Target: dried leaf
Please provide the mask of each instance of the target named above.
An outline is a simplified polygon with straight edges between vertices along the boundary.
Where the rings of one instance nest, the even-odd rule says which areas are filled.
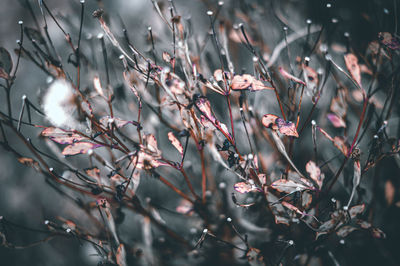
[[[102,146],[103,145],[87,142],[79,142],[66,146],[62,152],[62,154],[66,156],[69,155],[69,156],[73,155],[82,154],[86,154],[89,150],[97,148]]]
[[[92,177],[97,180],[100,180],[100,171],[98,167],[90,167],[92,168],[88,168],[84,169],[85,173],[89,176]]]
[[[390,205],[394,202],[393,201],[395,194],[395,188],[393,184],[390,180],[387,180],[385,184],[385,198],[388,205]]]
[[[183,155],[183,147],[179,140],[177,139],[173,133],[174,132],[169,132],[168,134],[168,138],[171,142],[172,144],[178,151],[181,155],[182,157]]]
[[[333,139],[333,144],[346,156],[347,156],[349,148],[348,144],[346,143],[344,138],[340,136],[335,136]]]
[[[372,228],[371,231],[372,236],[375,238],[380,239],[384,239],[386,238],[386,234],[381,230],[378,228]]]
[[[126,260],[126,254],[125,249],[123,244],[120,244],[118,247],[116,254],[116,261],[118,266],[125,266],[127,265]]]
[[[275,122],[277,118],[279,118],[278,116],[271,114],[267,114],[263,116],[262,120],[262,124],[267,128],[272,128],[275,124],[276,126]]]
[[[257,91],[269,89],[268,90],[274,89],[271,87],[265,86],[263,83],[252,76],[248,74],[243,74],[245,75],[235,75],[232,81],[231,88],[233,90],[244,90]]]
[[[12,69],[13,63],[12,64],[12,59],[9,53],[5,48],[1,47],[0,48],[0,78],[8,79],[9,77],[9,75]]]
[[[361,72],[359,64],[358,66],[358,61],[357,57],[353,54],[351,53],[349,53],[344,56],[346,66],[352,77],[359,85],[361,87],[362,87],[361,80]]]
[[[312,68],[308,66],[303,66],[304,73],[304,77],[308,88],[312,88],[310,89],[317,87],[319,81],[317,72]]]
[[[297,183],[291,180],[281,179],[274,181],[271,185],[270,184],[271,188],[275,189],[280,192],[287,193],[291,193],[297,191],[302,191],[307,189],[307,187],[305,185]]]
[[[104,95],[100,80],[100,78],[96,75],[93,80],[94,87],[98,94],[104,97]]]
[[[18,160],[18,162],[27,166],[29,166],[33,168],[37,171],[41,170],[40,169],[39,163],[33,159],[31,158],[24,157],[20,157],[16,159]]]
[[[299,136],[296,129],[296,125],[292,122],[288,121],[284,121],[283,119],[279,118],[278,117],[275,121],[280,133],[285,135],[288,136],[299,137]]]
[[[74,131],[69,131],[54,127],[46,127],[41,133],[41,135],[50,138],[51,140],[60,144],[71,144],[87,139],[87,138],[73,132]]]
[[[392,33],[386,32],[380,32],[378,35],[378,37],[382,44],[393,50],[395,50],[400,49],[400,40],[396,37],[391,34]]]
[[[358,229],[358,228],[351,226],[345,225],[347,226],[342,226],[338,231],[337,229],[336,234],[340,237],[344,238],[346,237],[352,232]]]
[[[113,123],[117,128],[121,128],[129,124],[131,124],[137,126],[138,126],[138,123],[135,121],[129,121],[125,120],[115,117],[111,118],[110,116],[105,116],[99,119],[100,123],[105,127],[108,128],[111,123]]]
[[[234,185],[234,188],[237,192],[242,193],[247,193],[257,191],[259,190],[254,186],[246,182],[239,182]]]
[[[101,197],[100,197],[95,201],[97,201],[97,205],[104,211],[106,218],[106,222],[109,229],[112,234],[116,244],[118,245],[120,244],[116,230],[115,222],[110,209],[110,205],[106,199],[107,198]]]
[[[346,124],[344,120],[340,117],[334,114],[327,114],[327,116],[328,120],[332,123],[334,127],[339,128],[346,128]]]
[[[171,55],[169,53],[164,51],[162,54],[162,59],[167,63],[171,63],[171,59],[172,59]]]
[[[306,86],[306,83],[298,78],[292,75],[286,71],[283,67],[279,67],[279,70],[282,76],[293,81],[297,83],[299,83],[305,86]]]
[[[359,204],[361,205],[356,205],[350,208],[349,210],[349,214],[351,218],[352,219],[353,219],[358,215],[362,213],[365,209],[365,204]]]
[[[305,190],[302,194],[301,198],[302,202],[302,208],[307,209],[308,209],[308,208],[312,202],[312,195],[306,191]]]
[[[287,202],[283,201],[282,204],[285,207],[291,210],[292,211],[296,212],[298,214],[303,215],[303,212],[298,209],[298,208],[291,204]]]
[[[196,101],[195,103],[198,108],[205,117],[213,123],[215,123],[216,119],[212,112],[210,102],[204,97],[199,97]]]
[[[323,180],[322,176],[321,175],[321,171],[314,161],[309,161],[306,165],[306,170],[311,178],[312,179],[315,181],[319,188],[320,189],[322,188]]]

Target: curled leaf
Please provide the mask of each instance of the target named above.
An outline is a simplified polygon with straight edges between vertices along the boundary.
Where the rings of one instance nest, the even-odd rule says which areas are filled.
[[[298,214],[303,215],[303,212],[298,209],[298,208],[291,204],[287,202],[283,201],[282,204],[285,207]]]
[[[123,244],[120,244],[118,247],[116,254],[116,261],[118,266],[125,266],[127,265],[126,258],[126,254],[125,249]]]
[[[282,76],[293,81],[297,83],[299,83],[305,86],[306,86],[306,83],[300,79],[292,75],[286,71],[283,67],[279,67],[279,70]]]

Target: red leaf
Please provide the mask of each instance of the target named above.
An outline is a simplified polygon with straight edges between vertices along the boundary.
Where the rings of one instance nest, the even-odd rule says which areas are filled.
[[[118,247],[116,254],[116,261],[118,266],[125,266],[127,265],[126,260],[126,254],[125,249],[123,244],[120,244]]]
[[[306,83],[298,78],[292,75],[285,70],[284,71],[283,67],[279,67],[279,72],[280,70],[281,75],[288,79],[289,79],[297,83],[299,83],[305,86],[306,86]]]
[[[103,145],[86,142],[79,142],[77,143],[76,143],[66,146],[62,152],[63,155],[71,155],[82,154],[86,154],[89,150],[97,148],[102,146]]]
[[[54,127],[46,127],[41,133],[42,136],[49,137],[51,140],[60,144],[71,144],[87,139],[87,138],[73,132],[74,131],[69,131]]]

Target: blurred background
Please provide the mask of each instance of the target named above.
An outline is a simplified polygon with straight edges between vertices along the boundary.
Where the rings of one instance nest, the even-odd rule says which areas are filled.
[[[257,26],[267,38],[264,43],[272,50],[283,38],[282,28],[286,26],[294,32],[306,27],[306,19],[311,19],[314,24],[336,27],[331,36],[325,36],[342,47],[346,45],[345,31],[350,34],[351,46],[355,51],[364,51],[370,41],[376,40],[378,32],[395,32],[395,22],[392,15],[397,0],[368,0],[364,1],[352,0],[336,0],[332,1],[318,0],[226,0],[223,15],[234,23],[243,22],[235,11],[250,9],[255,5],[260,8],[254,12],[256,21],[263,23]],[[44,229],[44,220],[57,220],[57,217],[66,217],[77,221],[83,214],[78,211],[74,202],[69,200],[46,184],[45,178],[30,168],[18,163],[12,153],[0,148],[0,215],[17,224],[37,229]],[[85,40],[95,39],[93,46],[89,46],[90,41],[83,42],[82,49],[88,51],[94,49],[100,54],[101,48],[95,37],[102,32],[96,20],[92,18],[92,12],[101,6],[111,18],[112,26],[118,27],[122,20],[132,40],[139,49],[148,52],[150,47],[146,41],[148,26],[152,26],[158,48],[170,45],[168,41],[160,41],[164,36],[164,27],[152,5],[150,0],[86,0],[83,35]],[[55,238],[51,241],[25,249],[8,249],[0,246],[0,265],[96,265],[98,261],[94,256],[89,256],[95,252],[89,245],[81,243],[75,239]],[[400,260],[397,252],[400,231],[398,226],[399,208],[393,206],[388,210],[378,212],[376,222],[388,234],[388,243],[369,244],[358,241],[351,253],[343,251],[346,257],[353,257],[351,265],[377,265],[384,261],[383,265],[388,265]],[[16,40],[20,38],[18,21],[22,20],[24,24],[33,27],[35,24],[24,0],[2,0],[0,11],[0,46],[11,52],[14,63],[17,57],[13,51],[17,48]],[[22,96],[27,95],[34,105],[41,106],[40,100],[48,85],[47,81],[48,77],[31,62],[21,58],[21,63],[12,92],[13,110],[14,118],[19,114]],[[175,5],[184,18],[191,18],[193,32],[204,38],[207,34],[209,23],[206,11],[216,9],[219,1],[199,0],[175,0]],[[73,38],[78,34],[80,7],[79,1],[46,0],[47,4]],[[10,228],[10,242],[21,245],[42,239],[43,235],[19,228]],[[56,47],[64,58],[68,57],[67,45],[61,31],[46,14],[50,34]],[[240,67],[244,69],[252,69],[252,60],[248,53],[242,53]],[[385,164],[387,170],[382,172],[391,176],[400,174],[399,169],[392,161]],[[37,0],[29,1],[40,25],[44,24]],[[259,99],[261,109],[271,112],[276,110],[266,107],[268,103],[272,99]],[[21,148],[21,153],[27,152],[18,140],[10,135],[10,144]],[[31,139],[37,137],[37,132],[27,127],[23,130]],[[145,193],[147,188],[153,185],[152,181],[143,181],[141,192]],[[141,237],[135,235],[121,229],[130,241]],[[127,215],[131,222],[140,226],[140,219]],[[384,256],[373,256],[377,247]],[[210,63],[218,67],[218,61],[210,57]],[[332,26],[332,18],[338,19],[337,25]],[[3,89],[0,93],[0,99],[4,99],[5,95]],[[1,111],[6,112],[5,105],[1,104]],[[393,179],[393,183],[398,186],[400,181]],[[311,138],[301,145],[309,145]],[[41,124],[41,120],[36,116],[36,123]],[[383,200],[385,195],[381,194],[378,200]],[[333,8],[327,9],[326,4],[331,4]],[[169,1],[159,1],[166,6]],[[176,265],[188,265],[177,261]],[[321,101],[322,106],[330,103]],[[157,193],[166,192],[160,188]],[[291,52],[296,55],[296,47]],[[297,153],[302,154],[300,147]],[[110,58],[116,55],[111,53]]]

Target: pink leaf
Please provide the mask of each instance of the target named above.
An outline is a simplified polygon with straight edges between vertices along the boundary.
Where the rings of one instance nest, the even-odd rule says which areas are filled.
[[[237,192],[242,193],[247,193],[257,191],[257,188],[248,183],[244,182],[239,182],[234,185],[234,188]]]
[[[129,124],[132,124],[137,126],[138,124],[137,122],[133,121],[122,120],[122,119],[114,117],[112,118],[109,116],[105,116],[100,119],[100,123],[106,127],[108,127],[111,123],[115,123],[114,124],[117,128],[121,128]]]
[[[323,179],[321,176],[321,171],[319,167],[317,166],[315,162],[311,161],[309,161],[306,165],[306,170],[309,174],[312,180],[313,179],[315,181],[320,189],[322,188]]]
[[[72,144],[86,139],[88,139],[84,137],[71,131],[67,131],[59,128],[53,127],[46,127],[41,133],[42,136],[49,137],[51,140],[60,144]]]
[[[196,101],[195,103],[196,105],[204,116],[213,123],[215,123],[216,119],[212,112],[210,102],[204,97],[199,97]]]
[[[177,139],[173,133],[174,132],[169,132],[168,134],[168,138],[171,142],[174,147],[178,150],[181,155],[182,157],[183,155],[183,150],[184,152],[182,145],[178,139]]]
[[[288,79],[289,79],[297,83],[299,83],[305,86],[306,86],[306,83],[298,78],[292,75],[285,70],[284,69],[283,67],[279,67],[279,72],[280,70],[281,75]]]
[[[271,87],[265,86],[262,82],[258,80],[254,77],[248,74],[243,74],[245,75],[235,75],[232,81],[231,89],[234,90],[245,90],[249,89],[251,91],[256,91],[268,89],[269,90],[274,89]]]
[[[350,73],[350,74],[354,80],[358,83],[360,87],[362,87],[361,80],[361,72],[359,64],[358,66],[358,61],[357,57],[353,54],[351,53],[349,53],[344,56],[346,66]]]
[[[299,136],[296,129],[296,125],[293,122],[287,121],[282,120],[284,119],[278,118],[275,121],[280,133],[285,135],[288,136],[293,136],[297,138]]]
[[[71,155],[82,154],[86,154],[89,150],[97,148],[102,146],[103,145],[86,142],[79,142],[77,143],[76,143],[66,146],[62,152],[63,155]]]
[[[340,117],[334,114],[328,114],[327,116],[328,120],[332,123],[334,127],[339,128],[344,127],[342,128],[346,128],[346,124],[344,120]]]
[[[271,114],[267,114],[265,115],[264,115],[262,119],[262,123],[266,128],[270,128],[274,126],[275,124],[276,126],[275,122],[279,117],[275,115]]]

